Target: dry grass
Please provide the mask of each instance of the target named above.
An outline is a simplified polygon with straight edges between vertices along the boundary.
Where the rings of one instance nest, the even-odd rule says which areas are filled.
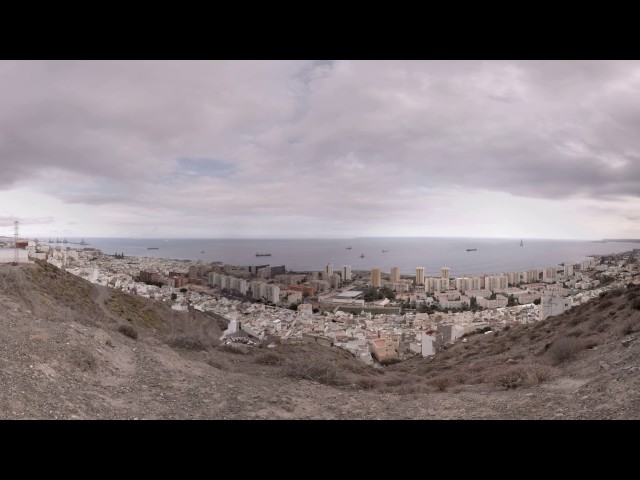
[[[95,371],[97,368],[97,363],[96,359],[92,353],[82,348],[78,348],[80,349],[73,350],[70,356],[71,363],[82,371],[85,372]]]
[[[507,389],[513,389],[521,387],[531,387],[553,378],[555,370],[547,365],[534,364],[528,365],[519,365],[506,368],[503,370],[494,374],[490,379],[491,383],[497,386],[503,387]]]
[[[558,365],[574,358],[579,352],[585,348],[584,343],[579,339],[571,337],[560,337],[551,344],[547,351],[547,354],[550,360],[553,365]]]
[[[435,387],[439,391],[443,392],[447,390],[453,384],[453,380],[448,376],[441,376],[433,379],[428,382],[428,384]]]
[[[126,324],[122,324],[118,326],[117,331],[134,340],[138,338],[138,332],[132,325]]]
[[[144,300],[139,297],[119,291],[114,290],[109,299],[105,301],[105,306],[115,314],[130,321],[134,325],[146,328],[161,328],[164,322],[152,307],[147,305]]]
[[[315,361],[302,358],[296,361],[288,360],[284,367],[284,375],[290,378],[314,381],[322,384],[338,386],[347,384],[348,382],[343,373],[332,363],[328,361]]]
[[[265,365],[284,365],[285,361],[284,357],[274,352],[266,352],[257,356],[254,361],[258,364]]]
[[[187,334],[185,335],[178,335],[170,337],[165,341],[170,347],[186,350],[193,350],[197,351],[208,350],[210,345],[197,336]]]

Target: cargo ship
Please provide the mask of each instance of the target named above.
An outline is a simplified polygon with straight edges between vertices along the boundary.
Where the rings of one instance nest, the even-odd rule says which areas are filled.
[[[254,255],[259,256],[271,256],[271,253],[257,253]]]

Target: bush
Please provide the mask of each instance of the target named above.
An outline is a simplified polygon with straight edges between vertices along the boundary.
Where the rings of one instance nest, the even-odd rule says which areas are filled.
[[[620,331],[621,335],[629,335],[638,331],[636,323],[632,321],[627,321],[622,327]]]
[[[605,300],[598,305],[598,310],[603,310],[608,308],[612,306],[613,304],[614,303],[610,300]]]
[[[137,339],[138,337],[138,333],[136,329],[131,325],[127,324],[122,324],[118,326],[117,331],[132,339]]]
[[[327,385],[342,385],[347,383],[342,375],[334,365],[328,362],[324,361],[315,362],[309,359],[303,358],[296,361],[287,361],[285,369],[285,375],[290,378],[299,379],[303,379],[313,381]]]
[[[285,360],[282,356],[276,353],[272,352],[267,352],[260,355],[255,359],[255,363],[266,365],[280,365],[284,364]]]
[[[232,345],[228,345],[224,344],[219,347],[219,350],[225,352],[234,354],[238,354],[242,355],[247,353],[247,351],[243,348],[236,347]]]
[[[166,343],[171,347],[183,349],[188,350],[207,350],[208,345],[199,338],[189,335],[177,335],[169,338]]]
[[[640,298],[636,298],[638,299],[633,300],[632,305],[633,308],[639,310],[640,310]]]
[[[452,385],[452,381],[450,377],[443,376],[441,377],[437,377],[429,381],[429,385],[435,386],[437,390],[442,392],[446,391],[448,387]]]
[[[373,379],[364,377],[359,379],[358,378],[357,384],[361,389],[368,390],[376,388],[379,384],[379,382]]]
[[[529,387],[537,385],[553,377],[555,370],[548,366],[537,364],[520,365],[507,368],[493,376],[491,380],[493,384],[504,387],[507,389],[522,387]]]
[[[551,360],[553,365],[557,365],[572,359],[580,351],[584,348],[583,342],[575,338],[569,337],[561,337],[552,343],[547,352]]]

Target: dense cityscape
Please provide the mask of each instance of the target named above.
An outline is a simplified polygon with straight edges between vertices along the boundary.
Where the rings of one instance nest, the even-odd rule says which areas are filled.
[[[403,274],[395,267],[388,273],[374,267],[371,271],[352,271],[348,264],[338,269],[331,264],[326,265],[324,271],[306,272],[289,272],[284,265],[261,264],[244,266],[131,256],[120,254],[109,255],[92,248],[72,247],[33,241],[21,241],[15,250],[21,262],[43,260],[91,282],[167,303],[175,310],[188,312],[191,308],[217,316],[228,325],[222,340],[253,345],[275,346],[276,341],[301,340],[345,349],[364,362],[369,364],[390,363],[417,356],[429,357],[456,341],[465,341],[468,335],[498,330],[516,324],[526,324],[557,315],[610,289],[628,284],[637,273],[640,250],[594,257],[577,264],[566,264],[517,272],[490,273],[478,276],[457,276],[443,265],[440,277],[424,277],[425,266],[418,266],[414,275]],[[3,248],[0,260],[6,262],[16,255],[13,248]]]

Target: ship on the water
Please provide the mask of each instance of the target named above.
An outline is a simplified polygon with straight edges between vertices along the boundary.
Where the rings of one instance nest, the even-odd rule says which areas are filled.
[[[270,256],[273,254],[269,253],[256,253],[255,256]]]
[[[158,247],[147,247],[148,250],[157,250],[160,248]]]

